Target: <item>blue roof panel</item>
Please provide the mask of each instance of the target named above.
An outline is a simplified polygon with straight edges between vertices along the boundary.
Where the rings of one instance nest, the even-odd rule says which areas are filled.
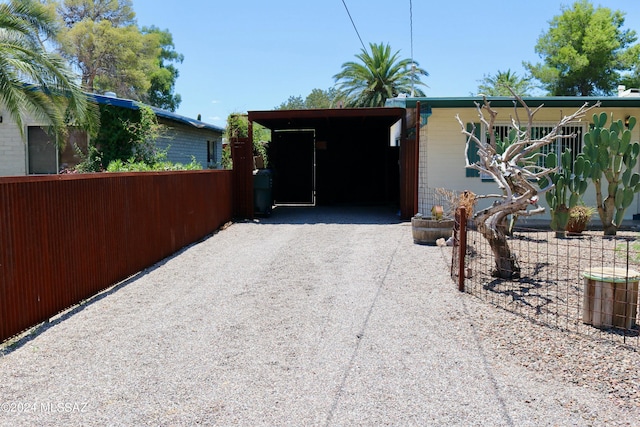
[[[200,129],[205,129],[223,133],[224,129],[220,127],[187,117],[183,116],[151,106],[149,106],[155,113],[159,117],[176,122],[188,125]],[[127,99],[120,98],[96,94],[88,94],[99,104],[116,106],[117,107],[138,110],[140,102]]]

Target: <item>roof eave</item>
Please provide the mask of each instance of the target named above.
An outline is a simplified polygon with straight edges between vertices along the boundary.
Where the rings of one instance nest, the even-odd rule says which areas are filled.
[[[193,119],[164,110],[153,106],[149,106],[157,116],[175,122],[188,125],[196,128],[209,130],[220,133],[224,133],[224,128]],[[138,110],[140,105],[146,105],[137,101],[126,99],[95,94],[87,94],[91,97],[99,104],[116,106],[117,107]]]
[[[600,101],[602,107],[640,107],[640,97],[579,97],[523,97],[523,101],[529,106],[534,108],[543,105],[547,107],[580,107],[586,103],[593,104]],[[428,105],[432,108],[475,108],[477,103],[483,103],[483,97],[477,96],[473,97],[436,97],[432,98],[428,97],[414,98],[394,98],[388,99],[386,105],[390,107],[394,107],[415,108],[417,102],[420,102],[422,106]],[[490,102],[492,107],[513,107],[515,101],[513,97],[486,97]]]

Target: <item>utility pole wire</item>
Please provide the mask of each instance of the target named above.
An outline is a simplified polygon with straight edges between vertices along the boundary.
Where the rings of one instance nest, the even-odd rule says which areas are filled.
[[[346,4],[345,0],[342,0],[342,2],[352,23],[354,29],[359,39],[362,46],[366,53],[367,50],[359,33],[355,23],[352,17]]]
[[[411,97],[415,96],[414,82],[415,80],[415,68],[416,68],[414,60],[413,45],[413,23],[412,4],[412,0],[409,0],[410,22],[410,39],[411,61]]]
[[[412,4],[412,0],[409,0],[410,21],[410,40],[411,60],[413,64],[413,23]]]

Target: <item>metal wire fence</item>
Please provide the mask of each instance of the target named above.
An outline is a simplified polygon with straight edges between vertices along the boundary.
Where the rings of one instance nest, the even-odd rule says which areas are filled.
[[[561,329],[629,345],[640,348],[640,329],[638,325],[638,281],[640,277],[640,234],[632,231],[619,231],[616,237],[605,237],[601,231],[589,231],[560,238],[554,232],[544,229],[516,228],[507,240],[520,272],[514,278],[506,279],[496,277],[492,274],[496,269],[494,255],[488,241],[475,227],[473,221],[457,220],[456,230],[466,226],[466,241],[454,248],[451,271],[454,280],[464,284],[464,291],[503,309],[525,317],[534,322]]]

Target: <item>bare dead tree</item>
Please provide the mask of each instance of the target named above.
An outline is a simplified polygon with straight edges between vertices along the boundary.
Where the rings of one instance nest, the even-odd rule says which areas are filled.
[[[491,176],[501,190],[501,194],[491,194],[477,197],[496,199],[492,205],[477,212],[474,216],[478,231],[488,240],[494,256],[496,269],[492,274],[497,277],[510,278],[519,277],[520,269],[515,255],[510,250],[507,239],[508,219],[510,215],[527,216],[544,213],[544,207],[538,205],[539,197],[553,187],[552,179],[542,180],[548,184],[543,188],[538,187],[538,181],[556,171],[558,167],[550,169],[543,166],[544,162],[538,162],[542,148],[560,139],[573,137],[576,135],[562,135],[561,129],[568,124],[578,122],[592,109],[600,105],[599,101],[590,107],[587,102],[572,114],[565,116],[545,135],[538,135],[532,132],[534,125],[534,117],[543,105],[532,110],[516,92],[511,91],[514,97],[514,114],[510,117],[511,131],[507,140],[496,141],[495,123],[498,113],[491,106],[485,96],[482,104],[475,103],[481,124],[486,133],[487,138],[479,138],[472,129],[468,131],[460,118],[456,117],[467,139],[465,153],[469,153],[469,145],[474,142],[478,149],[479,161],[470,164],[467,154],[465,166]],[[518,108],[523,109],[527,115],[523,123],[520,118]]]

